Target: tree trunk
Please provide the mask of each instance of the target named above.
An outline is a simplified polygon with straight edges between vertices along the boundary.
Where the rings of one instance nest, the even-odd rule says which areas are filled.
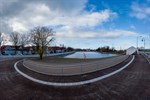
[[[43,54],[41,52],[40,54],[40,58],[42,61],[43,57]]]

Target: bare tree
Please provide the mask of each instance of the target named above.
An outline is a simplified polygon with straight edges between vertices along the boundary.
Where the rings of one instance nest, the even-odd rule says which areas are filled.
[[[24,34],[20,34],[20,43],[19,43],[22,47],[22,53],[23,55],[24,46],[28,44],[29,44],[30,40],[30,36],[31,38],[30,34],[26,33]]]
[[[19,46],[20,40],[20,33],[16,32],[12,32],[10,35],[10,40],[13,44],[15,47],[15,55],[17,51],[17,49],[16,51],[18,44]]]
[[[31,29],[31,42],[36,46],[36,50],[40,57],[40,59],[43,59],[43,55],[47,46],[54,40],[54,33],[56,32],[52,31],[54,30],[47,27],[43,27],[37,26],[39,27],[35,27],[32,31]]]

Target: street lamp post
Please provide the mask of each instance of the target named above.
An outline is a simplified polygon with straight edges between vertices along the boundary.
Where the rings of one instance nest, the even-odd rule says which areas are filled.
[[[141,36],[137,36],[137,50],[138,48],[138,38],[143,37]]]
[[[145,48],[145,38],[142,38],[142,40],[144,44],[144,50]]]

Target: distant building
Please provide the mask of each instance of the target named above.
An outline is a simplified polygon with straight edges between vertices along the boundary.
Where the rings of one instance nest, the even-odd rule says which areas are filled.
[[[21,55],[30,55],[35,54],[35,49],[33,49],[37,47],[28,46],[28,47],[17,46],[5,45],[3,46],[1,46],[0,51],[1,49],[1,54],[4,55],[16,55],[14,54]],[[66,51],[66,48],[64,47],[52,46],[54,47],[48,47],[46,48],[46,52],[47,54],[54,53],[62,53]]]
[[[22,48],[24,49],[23,52],[23,54],[28,55],[35,54],[35,53],[32,46],[30,46]]]
[[[126,51],[126,55],[130,55],[139,54],[139,53],[138,49],[132,46],[133,47],[128,48]]]
[[[66,51],[66,48],[64,47],[52,46],[50,47],[48,47],[46,51],[48,53],[62,53]]]
[[[20,46],[16,46],[4,45],[5,46],[1,46],[1,54],[6,55],[14,55],[16,52],[16,54],[19,53],[20,49]]]

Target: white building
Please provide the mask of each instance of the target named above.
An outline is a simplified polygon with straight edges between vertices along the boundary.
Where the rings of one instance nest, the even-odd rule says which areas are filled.
[[[128,55],[139,54],[139,53],[138,49],[132,46],[133,47],[128,48],[126,51],[126,55]]]

